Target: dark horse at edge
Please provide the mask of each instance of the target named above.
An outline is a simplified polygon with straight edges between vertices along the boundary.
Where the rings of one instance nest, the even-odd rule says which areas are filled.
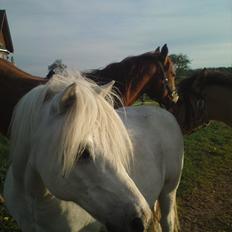
[[[183,79],[178,85],[178,90],[179,98],[176,104],[175,104],[169,109],[175,116],[182,130],[183,134],[189,134],[202,127],[208,124],[212,120],[220,121],[223,122],[232,128],[232,104],[231,100],[232,96],[232,73],[228,72],[224,72],[216,70],[212,70],[202,69],[204,70],[197,71],[190,77]]]

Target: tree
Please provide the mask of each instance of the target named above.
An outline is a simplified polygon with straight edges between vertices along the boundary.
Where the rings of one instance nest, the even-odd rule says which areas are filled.
[[[67,66],[63,64],[61,59],[56,59],[58,60],[55,60],[52,64],[48,66],[48,73],[46,77],[46,78],[50,79],[54,74],[59,74],[64,76],[67,75]]]
[[[183,74],[191,68],[189,66],[191,62],[187,55],[183,54],[179,53],[181,54],[174,54],[170,55],[170,57],[173,62],[176,66],[176,71],[177,75]]]

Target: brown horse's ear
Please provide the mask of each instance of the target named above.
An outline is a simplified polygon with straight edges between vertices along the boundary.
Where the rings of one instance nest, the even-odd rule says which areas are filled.
[[[160,46],[159,46],[155,49],[155,53],[160,53]]]
[[[162,48],[161,51],[161,58],[164,63],[168,54],[168,48],[166,43]]]

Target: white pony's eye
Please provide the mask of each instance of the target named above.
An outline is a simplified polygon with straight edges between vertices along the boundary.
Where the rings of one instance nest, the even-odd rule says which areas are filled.
[[[86,149],[85,149],[81,155],[79,159],[81,161],[88,161],[92,160],[92,156],[91,156],[89,151]]]

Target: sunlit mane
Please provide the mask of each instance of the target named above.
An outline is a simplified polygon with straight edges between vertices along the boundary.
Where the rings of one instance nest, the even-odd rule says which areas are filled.
[[[97,93],[100,87],[93,82],[83,77],[78,73],[64,77],[60,76],[55,76],[45,85],[40,86],[32,90],[22,98],[16,109],[15,115],[12,125],[12,135],[13,151],[10,152],[13,156],[22,154],[24,151],[18,152],[19,144],[27,146],[28,142],[27,139],[31,137],[33,141],[30,150],[32,154],[36,153],[38,146],[42,147],[52,158],[53,163],[59,161],[63,168],[63,173],[67,175],[75,163],[80,157],[85,148],[89,150],[93,158],[98,155],[103,156],[111,162],[115,162],[118,168],[123,164],[127,169],[132,157],[132,145],[127,131],[120,118],[113,107],[112,93],[107,94],[105,97]],[[66,87],[73,83],[76,83],[76,102],[68,111],[62,114],[59,111],[60,98]]]

